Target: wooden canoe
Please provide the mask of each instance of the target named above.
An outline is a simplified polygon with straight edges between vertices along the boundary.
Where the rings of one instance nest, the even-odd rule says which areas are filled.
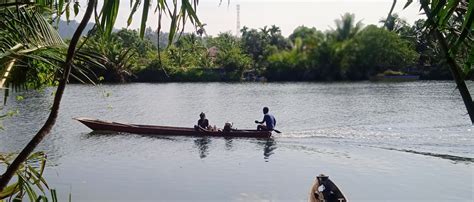
[[[232,130],[228,132],[220,131],[197,130],[193,128],[181,127],[164,126],[148,125],[130,124],[126,123],[112,122],[100,120],[87,118],[73,118],[82,123],[91,129],[95,131],[101,131],[124,132],[129,133],[151,135],[174,136],[207,136],[230,137],[241,137],[264,138],[268,138],[272,135],[271,131],[244,130]]]
[[[347,199],[337,186],[330,180],[328,176],[322,174],[318,176],[317,176],[311,188],[308,201],[311,202],[347,202]]]

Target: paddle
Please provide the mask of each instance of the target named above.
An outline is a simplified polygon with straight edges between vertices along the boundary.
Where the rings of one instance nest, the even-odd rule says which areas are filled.
[[[276,129],[274,129],[272,130],[279,134],[279,133],[283,133],[282,132]],[[257,124],[261,123],[257,120],[255,120],[255,123]]]

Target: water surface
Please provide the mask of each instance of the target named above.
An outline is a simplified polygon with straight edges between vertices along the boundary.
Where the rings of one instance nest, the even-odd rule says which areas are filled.
[[[59,190],[61,197],[71,193],[74,201],[257,201],[305,201],[314,177],[322,172],[329,175],[352,201],[472,201],[474,197],[474,145],[472,127],[459,94],[453,82],[359,83],[189,83],[104,85],[96,87],[84,85],[68,85],[58,120],[53,132],[37,149],[47,151],[49,162],[47,176],[51,185]],[[284,133],[267,140],[236,138],[172,137],[145,137],[140,135],[91,133],[90,129],[71,119],[80,116],[135,123],[180,126],[194,126],[200,112],[205,112],[212,125],[223,126],[226,121],[232,121],[237,128],[255,128],[254,120],[262,118],[261,109],[267,105],[278,121],[277,128]],[[52,102],[52,88],[40,92],[19,92],[9,97],[6,108],[19,110],[21,114],[3,121],[6,130],[0,132],[0,152],[15,152],[21,149],[45,120]],[[20,102],[14,99],[17,94],[26,98]]]

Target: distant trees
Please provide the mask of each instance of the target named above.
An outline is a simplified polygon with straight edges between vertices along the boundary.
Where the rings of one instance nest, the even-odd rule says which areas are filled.
[[[245,71],[250,69],[252,65],[252,60],[250,56],[244,53],[241,47],[241,41],[237,38],[229,33],[221,33],[215,38],[211,38],[208,43],[213,47],[217,47],[217,54],[214,62],[217,67],[223,68],[225,74],[221,80],[228,81],[236,81],[241,80],[244,72]]]
[[[383,26],[369,25],[365,27],[353,14],[346,13],[339,19],[335,20],[335,28],[324,32],[310,27],[301,26],[296,28],[288,38],[282,36],[280,28],[274,25],[256,29],[242,28],[242,37],[238,38],[228,33],[222,33],[215,37],[205,36],[194,34],[184,34],[166,49],[161,47],[159,58],[157,45],[148,39],[140,39],[137,31],[129,30],[121,30],[111,35],[111,42],[99,42],[96,47],[87,46],[110,54],[103,53],[111,64],[108,70],[96,71],[108,81],[112,82],[133,80],[138,81],[236,81],[244,79],[244,75],[263,76],[272,81],[322,81],[345,80],[365,80],[377,74],[390,70],[418,74],[425,78],[445,79],[449,77],[445,61],[439,56],[440,52],[435,39],[427,35],[423,27],[425,20],[420,20],[411,26],[395,14],[388,18],[391,22],[386,22],[382,19]],[[157,37],[156,33],[147,28],[144,36],[153,38]],[[88,44],[97,43],[94,37]],[[111,75],[123,75],[119,79]],[[129,53],[131,57],[123,57]],[[167,36],[164,32],[160,36]],[[127,61],[132,64],[126,66]],[[160,38],[163,43],[167,41]]]
[[[274,25],[256,29],[242,28],[242,37],[238,38],[228,33],[222,33],[215,37],[210,36],[184,33],[169,46],[166,33],[160,33],[160,51],[157,46],[157,32],[148,27],[144,32],[144,39],[140,38],[138,30],[121,29],[107,37],[99,33],[93,34],[84,46],[85,50],[98,56],[100,63],[80,64],[89,68],[95,77],[102,78],[107,82],[148,81],[237,81],[249,76],[253,78],[264,76],[271,81],[322,81],[345,80],[365,80],[377,74],[390,70],[420,74],[422,78],[449,79],[450,75],[445,62],[440,56],[441,52],[434,38],[428,34],[424,28],[425,20],[420,20],[411,26],[395,14],[381,21],[382,26],[369,25],[365,27],[353,14],[345,13],[335,20],[335,28],[324,32],[314,28],[302,26],[298,27],[287,37],[282,36],[280,28]]]
[[[358,34],[354,38],[347,47],[347,48],[344,52],[342,59],[344,65],[341,67],[344,72],[346,77],[353,80],[358,80],[367,79],[372,75],[389,70],[402,70],[407,67],[412,67],[416,64],[416,60],[418,56],[414,49],[409,42],[403,39],[397,34],[375,26],[376,25],[370,25],[365,28]]]
[[[287,39],[282,36],[279,28],[274,25],[272,25],[270,29],[266,26],[259,30],[255,29],[250,29],[250,30],[246,27],[242,28],[241,32],[242,32],[241,40],[244,51],[252,57],[253,61],[254,70],[258,73],[262,73],[267,66],[267,58],[272,54],[280,50],[288,50],[291,46]]]
[[[334,35],[337,41],[342,41],[347,40],[352,38],[361,30],[363,25],[360,21],[356,23],[355,20],[355,14],[346,13],[340,17],[342,18],[340,19],[335,20],[336,25],[336,29],[333,32]]]
[[[396,70],[401,70],[405,68],[415,66],[418,54],[415,52],[414,47],[410,42],[404,39],[396,33],[391,32],[373,25],[362,28],[362,22],[356,22],[353,14],[344,14],[340,19],[336,20],[336,29],[324,33],[315,29],[302,26],[297,28],[289,37],[293,45],[292,50],[283,50],[269,56],[268,63],[269,61],[267,75],[270,80],[341,80],[345,79],[356,80],[362,80],[367,79],[371,76],[389,69]]]

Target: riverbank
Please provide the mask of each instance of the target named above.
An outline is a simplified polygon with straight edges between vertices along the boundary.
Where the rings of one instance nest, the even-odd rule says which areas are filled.
[[[108,84],[131,83],[188,83],[192,82],[199,83],[215,82],[213,83],[225,82],[236,83],[259,82],[277,83],[282,82],[313,82],[317,83],[326,82],[362,82],[366,81],[377,82],[402,82],[425,81],[451,81],[453,80],[450,75],[438,77],[431,77],[427,75],[421,75],[417,74],[401,76],[394,78],[389,76],[385,77],[375,77],[375,76],[360,80],[340,79],[309,79],[295,80],[289,79],[275,80],[269,79],[262,75],[254,76],[256,75],[250,75],[246,77],[240,77],[233,75],[227,75],[224,70],[214,69],[197,69],[196,69],[171,75],[162,70],[145,70],[135,75],[132,75],[123,81],[119,82],[115,80],[105,79],[98,79],[100,83]],[[83,83],[72,78],[71,78],[71,83]]]

